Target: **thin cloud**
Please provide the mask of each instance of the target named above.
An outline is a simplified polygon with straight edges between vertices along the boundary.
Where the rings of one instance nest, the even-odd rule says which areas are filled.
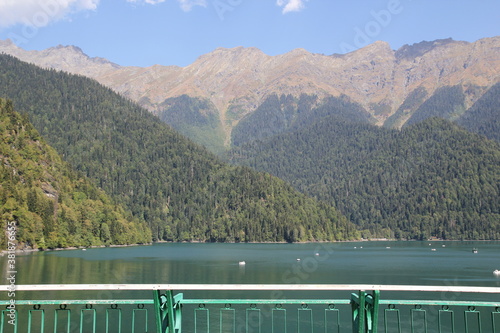
[[[207,0],[177,0],[180,6],[183,11],[189,11],[195,6],[199,6],[206,7],[207,5]],[[155,5],[161,3],[165,2],[167,0],[127,0],[127,2],[134,3],[139,3]]]
[[[76,12],[96,9],[100,0],[0,0],[0,27],[8,27],[20,24],[27,26],[31,26],[39,28],[47,25],[52,22],[65,18],[70,14]]]
[[[67,18],[72,14],[83,11],[96,10],[101,0],[0,0],[0,28],[7,28],[19,24],[39,28],[44,27],[52,22]],[[177,0],[182,10],[189,11],[196,6],[207,7],[207,0]],[[130,3],[138,3],[154,5],[162,3],[168,0],[125,0]]]
[[[161,3],[165,2],[165,0],[127,0],[127,2],[134,3],[143,3],[155,5]]]
[[[178,0],[182,9],[182,10],[186,11],[186,12],[191,10],[194,6],[199,6],[206,7],[207,5],[207,1],[205,0]]]
[[[285,14],[291,12],[298,12],[305,8],[305,1],[308,1],[306,0],[277,0],[277,2],[276,2],[278,6],[283,7],[282,13]]]

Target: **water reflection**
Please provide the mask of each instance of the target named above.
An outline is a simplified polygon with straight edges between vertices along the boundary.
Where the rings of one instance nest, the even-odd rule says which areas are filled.
[[[500,278],[492,273],[500,267],[500,242],[434,242],[365,242],[360,243],[304,244],[161,244],[124,248],[106,248],[36,253],[17,257],[17,284],[145,284],[152,283],[189,284],[193,283],[208,284],[260,284],[390,284],[413,285],[474,286],[500,287]],[[313,293],[300,290],[286,293],[277,291],[229,292],[190,292],[187,298],[209,298],[213,297],[238,298],[305,299],[310,298],[344,299],[350,297],[348,292],[327,292]],[[76,299],[151,298],[151,291],[133,292],[117,292],[95,291],[85,294],[79,291],[17,294],[18,299]],[[430,295],[414,293],[383,292],[384,299],[412,298],[416,299],[471,300],[470,295],[457,293],[437,293]],[[496,295],[485,295],[473,300],[496,301]],[[6,272],[7,257],[0,257],[0,267]],[[479,253],[473,253],[472,248],[477,248]]]
[[[147,283],[278,283],[385,284],[399,284],[500,286],[500,279],[491,272],[500,268],[500,242],[447,242],[445,248],[441,242],[430,245],[426,242],[365,242],[360,243],[304,244],[161,244],[124,248],[102,248],[96,249],[46,252],[17,257],[18,284],[84,284],[105,283],[128,284]],[[0,257],[0,266],[6,271],[6,257]],[[478,254],[472,253],[471,248],[479,248]]]

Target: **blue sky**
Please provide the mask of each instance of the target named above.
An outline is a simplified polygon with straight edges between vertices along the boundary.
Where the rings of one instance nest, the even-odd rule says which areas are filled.
[[[296,48],[303,48],[314,53],[332,54],[348,52],[378,40],[388,41],[393,49],[425,40],[432,40],[451,37],[456,40],[474,41],[481,38],[500,35],[500,0],[324,0],[0,0],[0,39],[10,38],[21,48],[39,50],[58,45],[76,45],[90,56],[101,56],[121,65],[149,66],[154,64],[187,66],[198,57],[219,47],[229,48],[239,46],[256,47],[271,55],[282,54]]]

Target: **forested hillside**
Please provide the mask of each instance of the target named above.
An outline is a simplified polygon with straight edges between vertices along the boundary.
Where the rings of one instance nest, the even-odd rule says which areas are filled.
[[[456,119],[465,112],[465,96],[461,86],[455,86],[453,87],[444,87],[437,90],[429,99],[419,106],[417,110],[412,115],[405,124],[406,127],[423,121],[426,119],[433,117],[438,117],[451,120]]]
[[[419,87],[409,94],[403,103],[394,114],[389,117],[384,123],[384,127],[391,128],[400,128],[411,116],[416,109],[424,102],[427,95],[427,90],[423,87]]]
[[[156,112],[160,119],[170,125],[175,129],[195,142],[206,147],[212,152],[221,153],[224,151],[224,130],[217,110],[213,104],[208,100],[190,97],[186,95],[170,98],[159,105],[160,111]]]
[[[229,156],[233,163],[244,164],[270,173],[288,181],[297,189],[334,205],[363,230],[363,237],[394,237],[402,239],[425,239],[429,237],[437,237],[447,239],[500,239],[500,145],[464,130],[446,120],[431,118],[402,130],[387,129],[361,123],[339,122],[334,119],[325,118],[306,128],[233,149]]]
[[[69,167],[53,149],[48,146],[26,117],[14,112],[11,102],[0,98],[0,213],[1,219],[0,230],[5,230],[7,223],[14,222],[16,226],[17,242],[20,248],[44,249],[49,248],[77,246],[89,246],[119,244],[148,243],[151,241],[151,233],[145,222],[131,216],[121,206],[117,205],[102,191]],[[0,249],[6,249],[6,237],[0,237]]]
[[[131,210],[134,217],[145,220],[151,229],[153,240],[192,241],[278,241],[339,240],[357,238],[358,234],[353,224],[329,206],[308,198],[277,178],[242,167],[228,166],[201,147],[184,138],[147,111],[92,80],[51,70],[44,70],[6,55],[0,55],[0,96],[12,99],[17,109],[28,114],[41,135],[70,163],[113,197],[116,202]]]
[[[353,102],[346,96],[336,97],[330,96],[320,101],[316,95],[312,95],[302,94],[298,99],[290,95],[270,95],[255,111],[244,118],[234,128],[232,134],[232,146],[238,146],[256,140],[261,140],[269,138],[277,134],[307,126],[329,116],[335,121],[343,121],[368,123],[373,120],[369,113],[358,104]]]
[[[471,131],[485,136],[500,143],[500,83],[497,83],[484,94],[462,117],[457,120],[458,124],[465,127]]]

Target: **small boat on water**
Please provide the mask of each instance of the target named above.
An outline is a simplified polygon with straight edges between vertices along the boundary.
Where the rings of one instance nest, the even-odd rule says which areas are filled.
[[[244,261],[240,261],[239,264],[241,266],[246,265],[246,262]]]
[[[478,253],[478,250],[475,248],[473,248],[472,253]]]
[[[495,275],[500,275],[500,270],[494,270],[493,273]]]

